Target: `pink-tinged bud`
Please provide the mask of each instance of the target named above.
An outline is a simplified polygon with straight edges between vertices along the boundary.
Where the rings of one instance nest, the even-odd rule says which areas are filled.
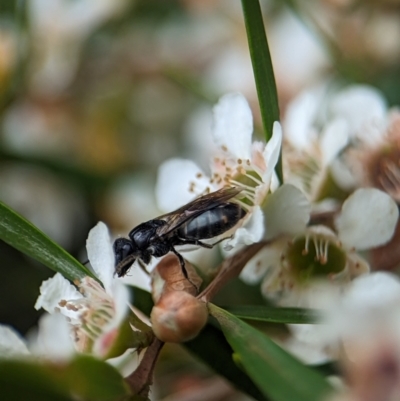
[[[177,343],[187,341],[197,336],[206,323],[208,316],[208,310],[206,304],[184,291],[174,291],[166,293],[162,296],[157,304],[153,308],[151,315],[152,328],[155,334],[161,341]]]
[[[184,275],[179,260],[174,254],[169,254],[160,261],[152,273],[152,293],[154,302],[157,303],[162,296],[168,292],[175,291],[183,291],[196,296],[198,288],[200,288],[202,281],[194,268],[189,262],[185,261],[185,266],[188,277],[187,279]]]

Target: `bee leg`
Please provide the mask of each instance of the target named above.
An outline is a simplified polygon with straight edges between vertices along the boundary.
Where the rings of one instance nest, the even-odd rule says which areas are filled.
[[[230,239],[234,238],[233,237],[233,235],[231,236],[222,238],[211,245],[213,247],[218,244],[225,240]]]
[[[194,245],[209,249],[213,248],[214,244],[209,244],[201,242],[200,240],[188,238],[179,238],[179,245]],[[219,242],[218,240],[217,244]]]
[[[171,251],[178,257],[184,277],[195,287],[197,293],[198,291],[199,293],[199,288],[191,281],[188,275],[188,273],[185,266],[185,262],[182,256],[172,247],[171,246]]]
[[[147,275],[149,275],[151,274],[147,271],[146,266],[142,260],[138,258],[137,260],[140,267]]]

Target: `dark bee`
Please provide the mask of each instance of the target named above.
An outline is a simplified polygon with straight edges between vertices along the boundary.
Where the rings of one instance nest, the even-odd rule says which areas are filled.
[[[207,248],[211,248],[222,240],[212,244],[203,243],[202,240],[218,237],[233,227],[245,216],[246,212],[238,203],[227,202],[240,193],[242,188],[221,188],[223,189],[202,196],[174,211],[143,223],[134,228],[129,234],[129,238],[117,238],[113,245],[115,257],[115,273],[120,277],[124,276],[137,259],[142,268],[146,271],[145,266],[150,263],[152,257],[160,257],[165,255],[169,252],[173,252],[179,259],[184,276],[188,278],[183,257],[175,250],[175,246],[186,245],[193,245]]]

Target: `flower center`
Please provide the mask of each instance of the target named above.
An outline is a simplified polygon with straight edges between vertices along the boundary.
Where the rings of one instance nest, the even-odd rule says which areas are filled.
[[[287,260],[292,271],[300,280],[307,280],[313,277],[328,276],[337,274],[344,270],[346,263],[346,254],[341,248],[339,243],[335,242],[332,238],[319,234],[312,233],[312,234],[296,239],[289,247],[286,253]]]
[[[113,298],[107,294],[102,286],[96,281],[86,276],[79,285],[80,292],[84,295],[82,298],[68,301],[64,300],[59,303],[59,306],[75,311],[79,313],[78,321],[71,322],[75,336],[75,343],[78,350],[82,352],[86,352],[90,350],[95,340],[103,333],[103,329],[111,320],[115,314]]]

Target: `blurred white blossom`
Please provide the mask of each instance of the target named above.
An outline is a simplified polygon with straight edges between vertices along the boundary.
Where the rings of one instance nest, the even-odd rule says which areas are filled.
[[[34,49],[32,86],[36,92],[47,94],[56,94],[65,89],[71,81],[78,65],[81,49],[85,39],[101,24],[122,12],[127,4],[126,0],[31,0],[28,4],[29,15]]]
[[[385,126],[386,102],[378,91],[371,87],[363,85],[356,85],[337,91],[325,84],[304,91],[297,96],[288,106],[284,121],[285,143],[285,176],[287,180],[302,189],[312,201],[316,201],[323,197],[324,187],[331,173],[338,185],[347,189],[357,187],[356,182],[349,169],[340,159],[342,153],[346,151],[346,147],[363,138],[370,141],[379,136],[381,131]]]
[[[98,223],[98,225],[90,231],[87,243],[88,258],[95,272],[104,285],[104,289],[96,280],[89,277],[83,278],[79,284],[79,291],[58,273],[53,277],[43,282],[40,290],[41,294],[37,300],[34,308],[38,309],[42,308],[51,314],[62,314],[68,322],[70,335],[74,342],[76,350],[82,352],[91,352],[101,357],[106,355],[116,336],[120,324],[128,312],[129,294],[128,289],[118,280],[114,278],[114,256],[107,228],[103,223]]]

